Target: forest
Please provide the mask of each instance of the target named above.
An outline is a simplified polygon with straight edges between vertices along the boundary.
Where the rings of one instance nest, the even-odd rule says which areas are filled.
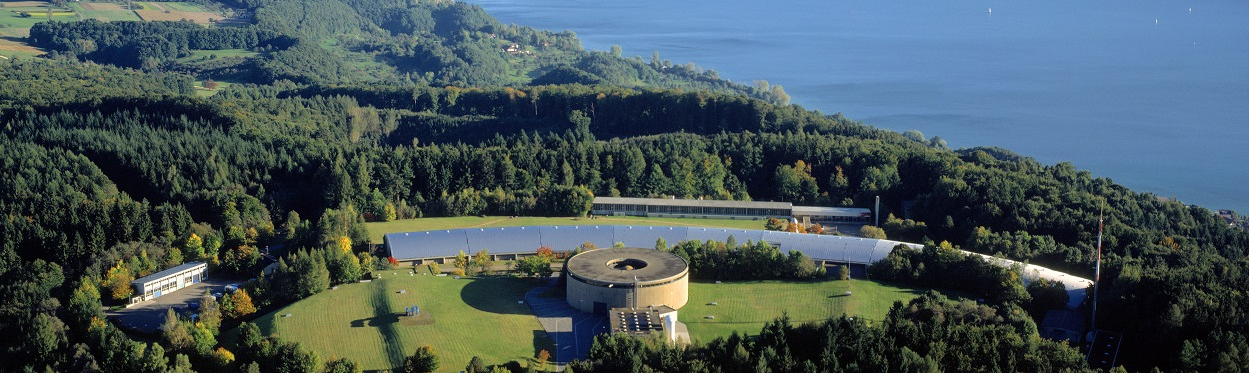
[[[947,149],[939,138],[877,129],[852,120],[787,104],[782,88],[726,82],[697,67],[582,50],[574,35],[501,24],[477,7],[461,3],[262,0],[234,4],[254,10],[255,20],[243,28],[211,28],[187,23],[51,22],[36,24],[30,39],[52,52],[46,59],[0,60],[0,298],[0,333],[6,334],[0,371],[183,372],[281,371],[302,373],[351,367],[350,357],[325,363],[298,344],[253,334],[235,344],[217,341],[222,330],[247,327],[249,308],[284,304],[390,265],[371,248],[363,223],[426,216],[495,215],[585,215],[593,196],[664,197],[787,201],[811,205],[868,207],[879,195],[885,220],[880,235],[929,245],[924,251],[894,253],[872,272],[899,283],[922,283],[982,295],[985,305],[927,295],[895,309],[878,325],[842,318],[815,325],[790,325],[783,318],[756,334],[682,348],[608,337],[599,340],[587,361],[572,365],[573,370],[733,371],[747,367],[779,371],[1079,371],[1087,368],[1076,349],[1037,338],[1034,317],[1049,303],[1044,286],[1022,288],[1007,271],[947,254],[952,247],[1034,263],[1091,278],[1099,217],[1106,223],[1097,326],[1125,334],[1119,361],[1129,371],[1249,371],[1249,236],[1208,209],[1133,191],[1068,163],[1044,164],[1001,148]],[[128,299],[128,281],[188,261],[205,261],[222,273],[255,275],[261,247],[283,244],[278,270],[246,286],[247,297],[212,304],[209,323],[171,318],[165,335],[133,338],[105,321],[100,309]],[[788,272],[750,274],[770,278],[814,275],[797,260],[764,247],[727,252],[712,243],[673,243],[672,250],[699,263],[695,276],[729,279],[746,266],[709,257],[761,253]],[[232,68],[208,71],[177,61],[185,52],[228,48],[259,51]],[[195,96],[195,81],[206,77],[239,83],[208,97]],[[502,49],[514,42],[539,56],[514,55]],[[976,281],[950,277],[949,273],[973,273]]]
[[[302,84],[347,84],[370,83],[401,86],[480,86],[608,83],[620,87],[704,90],[738,93],[782,104],[789,99],[783,88],[762,82],[746,85],[720,79],[715,71],[659,59],[657,51],[647,63],[639,56],[624,58],[619,51],[586,51],[572,31],[552,32],[498,22],[479,6],[450,1],[266,0],[227,4],[246,9],[253,19],[243,26],[203,26],[187,21],[112,21],[39,22],[30,29],[29,44],[47,50],[49,58],[87,61],[148,71],[183,72],[199,80],[270,84],[284,80]],[[238,50],[257,52],[256,56],[196,59],[190,58],[195,51],[217,51]]]
[[[994,307],[976,304],[973,300],[953,301],[930,291],[906,304],[895,303],[885,319],[876,323],[844,316],[816,324],[792,325],[786,315],[769,323],[755,335],[720,338],[703,346],[682,347],[662,342],[659,338],[644,339],[623,335],[601,335],[597,337],[587,360],[570,364],[568,368],[574,372],[826,372],[930,372],[953,371],[1048,372],[1091,372],[1076,349],[1065,344],[1035,337],[1036,325],[1014,306]]]

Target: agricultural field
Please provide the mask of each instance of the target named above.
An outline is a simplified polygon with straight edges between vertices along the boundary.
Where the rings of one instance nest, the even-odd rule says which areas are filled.
[[[221,20],[224,18],[220,13],[210,12],[187,12],[171,10],[160,10],[158,6],[158,10],[149,10],[152,8],[146,8],[143,10],[138,10],[134,11],[143,21],[179,21],[185,19],[201,24],[209,24],[217,20]],[[150,5],[155,3],[145,3]]]
[[[12,58],[36,56],[45,53],[41,50],[27,45],[20,41],[28,36],[28,29],[8,29],[0,28],[0,56],[7,58]]]
[[[4,7],[0,9],[0,30],[6,29],[10,30],[15,29],[28,29],[36,23],[49,20],[48,9],[49,3],[42,1],[25,1],[9,2],[0,2]],[[77,21],[81,17],[71,9],[54,8],[50,19],[60,21]],[[29,14],[29,17],[23,17],[22,13]]]
[[[757,334],[765,324],[786,313],[794,324],[818,322],[845,314],[870,320],[882,320],[895,301],[908,302],[928,289],[903,288],[863,279],[855,279],[847,281],[830,280],[812,282],[764,281],[726,282],[719,284],[712,282],[690,282],[689,301],[686,306],[679,310],[679,319],[688,326],[692,339],[706,343],[718,337],[728,337],[734,330],[741,334]],[[844,295],[847,290],[853,293],[849,296]]]
[[[107,22],[110,21],[139,21],[140,19],[134,12],[126,9],[124,5],[113,3],[89,2],[76,2],[69,3],[69,7],[81,14],[83,18],[89,18]]]
[[[374,222],[366,223],[373,243],[381,243],[384,235],[390,233],[445,229],[494,227],[552,225],[626,225],[649,226],[685,226],[751,229],[763,229],[765,221],[761,220],[698,219],[686,218],[619,217],[611,216],[596,217],[592,219],[586,218],[556,217],[523,217],[491,216],[480,217],[467,216],[465,217],[449,217],[406,219],[387,222]]]
[[[387,370],[401,367],[403,359],[422,345],[431,345],[442,360],[440,371],[460,371],[474,355],[480,356],[490,364],[501,364],[511,360],[528,361],[543,349],[553,351],[552,344],[527,306],[518,303],[526,291],[538,285],[534,280],[511,278],[462,278],[409,275],[409,269],[374,272],[379,278],[371,282],[343,285],[279,309],[255,320],[263,334],[277,334],[284,340],[297,341],[318,352],[323,359],[350,357],[359,361],[363,370]],[[420,307],[421,317],[410,318],[404,315],[405,308],[413,305]]]
[[[159,5],[164,8],[172,11],[191,12],[214,12],[214,11],[199,4],[184,2],[160,2]]]
[[[94,19],[105,21],[176,21],[187,19],[202,24],[209,24],[211,20],[222,21],[227,19],[221,13],[197,4],[181,2],[135,2],[144,9],[134,11],[128,10],[124,4],[104,2],[68,2],[66,7],[53,9],[51,20],[67,22]],[[28,46],[25,41],[31,27],[36,23],[49,20],[48,9],[49,3],[45,1],[0,1],[3,6],[0,10],[0,56],[7,58],[18,56],[36,56],[44,51]],[[23,13],[30,15],[23,17]]]

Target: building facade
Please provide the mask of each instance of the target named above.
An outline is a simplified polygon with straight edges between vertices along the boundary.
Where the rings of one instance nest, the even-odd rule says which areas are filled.
[[[812,223],[829,224],[867,224],[872,216],[871,210],[864,208],[795,206],[788,202],[767,202],[647,198],[602,197],[595,197],[590,213],[597,215],[697,218],[742,219],[760,220],[769,218],[788,219],[793,218],[807,225]]]
[[[131,303],[146,301],[200,282],[206,279],[205,274],[208,265],[203,262],[190,262],[132,281],[131,285],[136,295],[131,298]]]
[[[633,309],[665,306],[674,310],[682,307],[688,302],[688,263],[676,255],[651,249],[628,248],[594,250],[576,255],[567,261],[567,272],[566,299],[571,306],[583,312],[597,314],[607,314],[609,310],[619,308]]]

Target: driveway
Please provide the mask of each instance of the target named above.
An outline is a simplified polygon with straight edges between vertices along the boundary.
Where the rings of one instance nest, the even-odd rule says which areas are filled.
[[[595,336],[609,331],[610,326],[606,317],[583,313],[573,308],[562,298],[543,298],[538,296],[554,286],[557,280],[553,278],[548,285],[530,290],[525,296],[526,302],[544,329],[556,345],[556,350],[553,360],[558,369],[574,359],[585,359]]]
[[[192,303],[197,302],[198,298],[207,290],[212,293],[223,292],[223,287],[239,280],[209,279],[187,287],[138,304],[123,310],[106,312],[106,316],[123,329],[149,334],[159,333],[159,329],[164,320],[167,309],[172,308],[179,311],[189,310]]]

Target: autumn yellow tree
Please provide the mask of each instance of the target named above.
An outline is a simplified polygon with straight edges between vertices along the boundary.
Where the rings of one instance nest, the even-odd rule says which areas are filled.
[[[486,271],[489,264],[490,258],[488,251],[489,250],[483,249],[474,256],[472,260],[472,264],[476,269],[477,273],[481,273]]]
[[[218,347],[215,352],[213,356],[219,366],[226,366],[235,360],[235,356],[232,352],[228,350],[223,347]]]
[[[865,225],[860,228],[859,236],[864,238],[887,239],[886,233],[883,229],[869,225]]]
[[[103,287],[109,289],[111,295],[114,300],[123,302],[128,300],[134,291],[129,284],[134,278],[130,270],[119,260],[116,265],[109,270],[102,284]]]
[[[230,302],[233,307],[227,311],[226,317],[237,319],[256,312],[256,309],[247,291],[243,289],[239,289],[229,296]]]
[[[191,233],[183,247],[184,255],[185,259],[189,261],[201,261],[205,254],[204,252],[203,241],[201,237],[194,233]]]
[[[352,248],[353,244],[351,239],[346,236],[340,236],[337,241],[338,248],[345,253],[351,254]]]
[[[396,208],[393,203],[388,203],[383,206],[382,215],[382,220],[387,222],[395,220],[397,217],[397,212]]]
[[[467,270],[468,265],[470,260],[468,255],[464,253],[461,249],[456,256],[455,267],[461,270]]]
[[[550,357],[550,353],[547,350],[543,349],[537,354],[537,362],[540,367],[545,370],[548,361]]]
[[[816,223],[807,228],[806,231],[807,233],[818,234],[822,234],[824,233],[824,229],[820,224]]]

